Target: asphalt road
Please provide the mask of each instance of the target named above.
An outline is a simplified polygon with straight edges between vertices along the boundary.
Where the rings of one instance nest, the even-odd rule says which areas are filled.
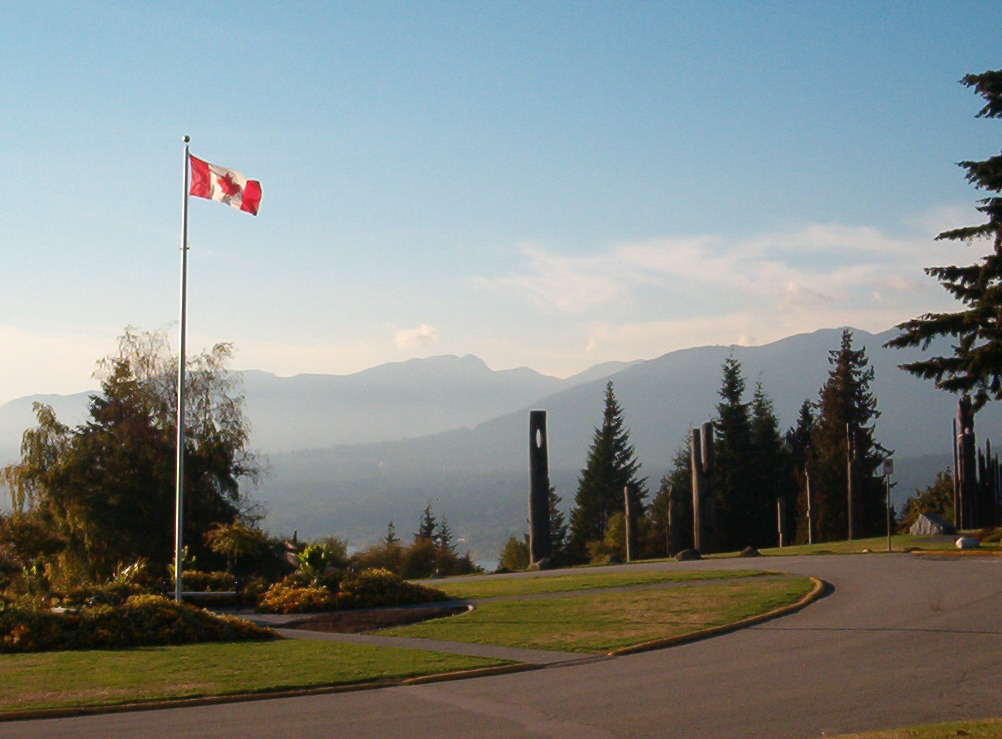
[[[834,592],[799,613],[727,635],[665,650],[580,664],[556,665],[529,672],[443,683],[192,708],[0,724],[0,737],[200,737],[266,738],[361,737],[647,737],[801,739],[857,731],[957,719],[1002,716],[1002,558],[934,558],[909,555],[822,556],[649,565],[682,569],[768,568],[821,577],[834,586]]]

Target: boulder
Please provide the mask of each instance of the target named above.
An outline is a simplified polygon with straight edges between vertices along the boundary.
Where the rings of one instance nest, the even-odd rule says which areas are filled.
[[[966,537],[962,536],[956,540],[955,544],[957,548],[962,550],[969,549],[979,548],[980,544],[979,540],[973,537]]]
[[[760,556],[760,552],[756,548],[752,546],[746,546],[739,554],[740,557],[756,557]]]
[[[919,516],[909,529],[909,533],[913,536],[924,536],[950,534],[956,533],[953,525],[944,519],[934,514],[928,513],[924,513]]]
[[[698,550],[689,548],[678,552],[675,556],[675,561],[685,561],[700,560],[702,556]]]

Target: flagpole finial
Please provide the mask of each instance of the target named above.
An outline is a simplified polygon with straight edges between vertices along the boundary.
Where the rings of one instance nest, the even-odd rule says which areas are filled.
[[[185,134],[182,138],[182,141],[186,144],[188,144],[190,141],[190,136],[186,135]]]

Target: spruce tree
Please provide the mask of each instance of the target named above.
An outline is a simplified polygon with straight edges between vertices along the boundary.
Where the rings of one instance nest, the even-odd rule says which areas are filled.
[[[998,308],[1002,301],[1002,196],[1002,154],[980,161],[963,161],[958,164],[967,171],[966,179],[977,188],[995,194],[980,200],[977,209],[989,217],[986,223],[944,231],[936,239],[970,243],[977,239],[989,239],[993,244],[989,254],[970,266],[927,267],[926,273],[936,278],[966,308],[952,313],[928,313],[899,325],[900,334],[886,344],[892,347],[928,347],[933,338],[952,337],[953,354],[904,364],[903,369],[922,378],[934,380],[937,387],[952,392],[971,394],[975,411],[991,400],[1002,400],[1002,328]],[[1002,118],[1002,70],[966,75],[961,83],[972,88],[985,99],[986,103],[976,116],[980,118]]]
[[[716,501],[716,511],[719,545],[722,551],[739,549],[751,543],[752,529],[749,525],[756,504],[751,486],[751,429],[749,404],[743,400],[745,386],[740,363],[730,356],[722,366],[721,401],[717,406],[718,417],[715,423],[713,496]]]
[[[791,533],[791,539],[799,544],[808,543],[811,539],[808,529],[807,485],[808,477],[807,463],[811,442],[812,429],[815,422],[814,404],[806,398],[801,405],[796,425],[787,431],[785,438],[785,445],[792,474],[793,483],[796,489],[796,509],[794,515],[794,529]]]
[[[637,477],[641,466],[636,460],[633,447],[629,442],[629,432],[625,427],[622,412],[614,394],[612,381],[606,385],[605,404],[602,426],[596,429],[584,468],[580,473],[574,508],[571,513],[570,524],[571,531],[567,555],[574,561],[584,561],[587,556],[587,543],[603,538],[607,522],[612,515],[624,510],[624,488],[628,486],[638,511],[646,494],[643,481]]]
[[[818,542],[845,539],[848,532],[848,468],[849,439],[852,439],[856,454],[853,506],[853,538],[879,534],[884,520],[883,484],[877,473],[886,450],[875,442],[873,423],[880,415],[876,408],[876,400],[869,389],[874,376],[873,368],[869,367],[865,349],[853,350],[851,330],[845,329],[842,335],[840,348],[830,352],[831,368],[828,379],[820,393],[818,418],[811,431],[811,447],[808,454],[811,467],[812,509]]]
[[[560,508],[563,499],[556,492],[555,488],[551,486],[548,493],[549,522],[551,553],[551,559],[556,565],[563,562],[567,542],[568,528],[564,512]]]
[[[788,536],[793,532],[788,524],[792,523],[796,491],[792,474],[791,458],[779,430],[779,424],[772,401],[758,382],[751,405],[750,431],[752,451],[750,477],[752,507],[749,512],[749,543],[758,547],[776,545],[778,537],[777,500],[782,499],[786,501],[786,523]]]
[[[415,540],[424,540],[436,542],[436,535],[437,523],[432,511],[432,509],[430,501],[424,510],[423,510],[418,530],[414,535]]]

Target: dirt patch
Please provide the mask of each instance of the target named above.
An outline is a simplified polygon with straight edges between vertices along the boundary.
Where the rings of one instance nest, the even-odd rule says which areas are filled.
[[[468,611],[467,606],[438,606],[423,608],[390,608],[348,611],[313,616],[285,624],[283,628],[322,632],[347,633],[362,633],[390,627],[407,625],[433,619],[456,615]]]

